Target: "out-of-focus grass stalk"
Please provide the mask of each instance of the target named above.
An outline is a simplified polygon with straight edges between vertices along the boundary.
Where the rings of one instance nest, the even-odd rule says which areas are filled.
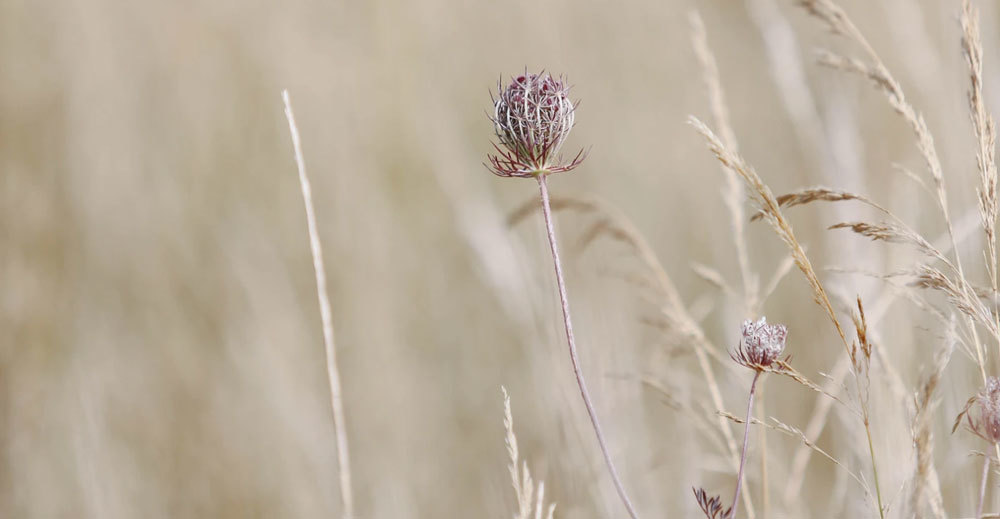
[[[311,187],[306,171],[299,134],[296,125],[288,91],[284,90],[282,95],[294,149],[297,166],[304,202],[315,273],[326,355],[326,365],[330,388],[331,404],[335,428],[341,496],[343,507],[343,518],[349,519],[354,517],[353,508],[352,485],[347,434],[342,401],[342,391],[336,355],[331,307],[327,291],[326,277],[311,191]]]

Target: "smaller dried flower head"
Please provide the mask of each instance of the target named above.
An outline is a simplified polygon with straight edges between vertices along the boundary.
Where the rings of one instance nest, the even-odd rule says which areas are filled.
[[[563,80],[555,78],[548,74],[535,74],[525,73],[515,78],[505,87],[500,83],[498,96],[494,101],[494,113],[491,119],[494,123],[496,135],[504,149],[495,145],[498,154],[489,156],[488,168],[497,175],[507,177],[529,177],[570,170],[579,165],[585,157],[582,150],[569,163],[563,163],[559,156],[559,151],[573,126],[575,117],[575,105],[568,97],[568,88]]]
[[[731,354],[732,358],[738,363],[744,366],[758,371],[762,371],[767,368],[779,358],[785,347],[787,332],[786,326],[780,324],[772,325],[767,324],[766,317],[762,317],[757,321],[745,320],[742,326],[742,335],[740,344],[735,353]]]
[[[958,427],[964,414],[970,428],[974,434],[993,444],[1000,442],[1000,380],[996,377],[988,377],[985,388],[969,400],[957,419],[953,431]]]

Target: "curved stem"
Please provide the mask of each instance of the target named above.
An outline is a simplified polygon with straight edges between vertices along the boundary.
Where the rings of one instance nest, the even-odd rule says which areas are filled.
[[[873,475],[875,486],[877,501],[877,505],[879,509],[881,519],[885,519],[885,507],[883,506],[882,495],[880,488],[879,477],[871,433],[870,422],[867,412],[867,404],[863,404],[865,407],[863,422],[865,427],[868,443],[869,452],[872,462]]]
[[[761,373],[760,371],[756,371],[750,389],[748,401],[742,452],[736,487],[729,515],[729,519],[735,519],[738,502],[740,494],[748,446],[748,439],[752,416],[752,408],[754,397],[756,384]]]
[[[548,239],[552,254],[559,293],[561,301],[562,313],[573,371],[605,461],[617,491],[627,510],[629,515],[633,519],[639,518],[624,488],[611,457],[595,410],[590,397],[580,366],[573,332],[567,293],[559,255],[551,211],[549,196],[546,181],[546,173],[537,174],[544,217],[547,230]]]
[[[975,518],[980,519],[983,517],[982,512],[983,510],[986,491],[989,472],[990,460],[990,456],[985,456],[984,461],[981,480],[978,503]]]

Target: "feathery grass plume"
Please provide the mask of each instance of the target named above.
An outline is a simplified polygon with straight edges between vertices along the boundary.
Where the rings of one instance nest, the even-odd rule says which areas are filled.
[[[986,239],[986,250],[987,269],[994,297],[998,293],[997,250],[995,228],[1000,207],[997,188],[997,168],[995,158],[996,130],[994,120],[987,110],[983,96],[983,55],[979,26],[979,12],[973,8],[970,0],[964,0],[961,17],[962,33],[962,47],[969,69],[970,86],[968,95],[970,115],[977,143],[976,153],[977,165],[980,175],[980,185],[978,189],[980,208],[980,215]],[[998,306],[994,301],[994,312]],[[998,337],[998,348],[1000,348],[1000,337]]]
[[[688,121],[706,140],[710,150],[723,165],[740,176],[749,188],[752,200],[757,204],[765,219],[771,226],[779,237],[788,247],[796,264],[805,277],[813,292],[815,301],[823,308],[838,332],[846,351],[850,349],[848,341],[827,294],[813,268],[801,245],[796,238],[793,230],[781,211],[780,205],[770,189],[751,166],[739,155],[727,148],[705,124],[692,115]]]
[[[877,88],[885,94],[890,105],[911,128],[916,138],[918,150],[923,158],[934,184],[937,201],[950,238],[955,259],[954,264],[958,280],[955,284],[970,297],[971,289],[965,276],[949,209],[941,164],[933,138],[923,117],[906,98],[900,84],[893,76],[872,46],[839,5],[832,0],[799,0],[799,4],[815,17],[824,22],[831,31],[844,36],[862,48],[869,62],[857,58],[841,56],[828,51],[822,52],[819,58],[820,63],[838,69],[863,76],[872,81]],[[974,321],[970,315],[967,323],[968,331],[974,342],[977,361],[984,383],[986,378],[985,357]],[[995,321],[992,326],[987,322],[980,322],[989,328],[1000,346],[1000,326]],[[964,33],[970,34],[973,27],[970,23]],[[996,452],[1000,456],[1000,447]],[[988,130],[984,125],[984,133]]]
[[[818,201],[834,202],[845,201],[857,201],[876,209],[885,214],[892,215],[889,211],[880,205],[865,196],[841,190],[833,189],[821,186],[816,186],[802,189],[776,197],[779,206],[785,209]],[[764,217],[763,211],[758,211],[751,217],[751,221],[757,221]]]
[[[692,44],[697,59],[701,67],[703,79],[708,94],[710,110],[723,142],[732,149],[738,149],[738,143],[731,124],[719,71],[714,54],[709,46],[705,26],[697,10],[692,10],[689,14]],[[760,302],[758,295],[759,281],[750,266],[743,211],[744,187],[737,175],[722,167],[726,180],[727,188],[724,197],[724,202],[730,214],[732,232],[740,274],[743,281],[743,295],[746,312],[756,316]]]
[[[555,502],[545,507],[544,490],[544,482],[540,480],[535,486],[526,461],[522,462],[520,459],[517,441],[513,426],[513,421],[509,395],[505,387],[501,386],[504,402],[504,415],[505,443],[510,461],[508,468],[518,504],[517,512],[513,519],[552,519],[556,506]]]
[[[839,5],[831,0],[799,0],[799,4],[815,17],[823,21],[832,32],[846,37],[861,47],[870,62],[866,62],[861,59],[841,56],[829,51],[823,51],[819,57],[819,63],[838,69],[858,74],[868,78],[885,94],[890,105],[911,127],[917,138],[918,149],[923,157],[937,189],[938,201],[950,230],[951,224],[945,192],[941,165],[932,136],[922,115],[908,102],[900,85],[885,65],[876,51]]]
[[[873,311],[867,313],[868,318],[873,321],[880,320],[895,299],[901,296],[908,300],[918,308],[929,313],[941,322],[942,326],[951,330],[956,345],[965,347],[965,343],[961,341],[953,327],[954,323],[942,312],[922,299],[919,294],[901,287],[896,287],[891,281],[898,273],[874,274],[889,283],[889,287],[896,290],[882,294],[873,306]],[[807,466],[814,450],[802,446],[793,456],[787,484],[783,493],[783,502],[789,507],[801,491]],[[818,397],[812,414],[803,433],[814,441],[819,438],[828,421],[829,414],[836,399]],[[841,385],[844,378],[851,372],[849,358],[844,356],[837,363],[823,385],[824,394],[827,395]],[[977,214],[967,214],[958,226],[961,236],[969,234],[976,225]],[[951,243],[950,236],[946,233],[931,241],[935,248],[945,253],[950,251]],[[968,351],[970,358],[975,356],[974,352]],[[913,275],[903,271],[902,275]]]
[[[947,518],[943,503],[938,475],[934,465],[934,444],[932,432],[933,419],[937,405],[934,401],[934,395],[952,355],[955,345],[958,341],[955,317],[952,313],[941,348],[936,352],[931,373],[925,377],[914,399],[915,411],[912,424],[916,461],[910,503],[911,512],[917,517],[925,517],[928,512],[937,519]]]
[[[326,282],[326,274],[313,204],[311,187],[306,170],[300,139],[288,91],[284,90],[282,94],[285,107],[285,114],[289,125],[307,218],[307,223],[316,279],[317,291],[322,323],[332,410],[336,440],[341,497],[343,508],[343,518],[348,519],[354,518],[352,482],[347,434],[342,399],[342,391],[334,341],[334,332],[331,307]]]
[[[828,227],[828,230],[847,229],[875,241],[884,241],[890,243],[901,243],[913,245],[922,253],[932,258],[940,260],[946,264],[951,265],[940,252],[916,232],[892,223],[882,222],[878,223],[858,222],[842,222]]]
[[[631,518],[637,519],[637,514],[614,464],[579,363],[566,287],[560,259],[546,177],[553,173],[570,171],[582,162],[585,154],[581,150],[572,161],[563,162],[558,153],[575,122],[575,106],[568,98],[568,90],[564,81],[545,74],[525,74],[515,77],[507,87],[500,86],[500,91],[494,102],[494,114],[491,118],[498,138],[506,150],[494,145],[499,155],[490,155],[488,169],[500,177],[534,178],[538,182],[542,209],[555,272],[571,365],[602,454],[617,492]]]

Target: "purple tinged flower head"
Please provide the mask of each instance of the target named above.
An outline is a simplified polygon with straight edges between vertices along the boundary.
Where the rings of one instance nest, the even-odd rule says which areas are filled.
[[[761,371],[771,366],[780,356],[784,350],[787,336],[787,328],[782,324],[768,325],[765,317],[761,317],[757,322],[746,319],[742,325],[742,335],[740,344],[735,353],[731,355],[736,362],[746,367]]]
[[[546,73],[536,74],[526,73],[516,77],[505,87],[500,83],[498,96],[494,101],[494,113],[491,119],[501,146],[495,146],[498,154],[489,156],[488,168],[497,175],[507,177],[529,177],[570,170],[579,165],[585,156],[582,150],[570,162],[562,162],[559,152],[574,124],[576,106],[568,97],[569,88],[562,78],[555,78]]]
[[[967,417],[969,425],[974,433],[989,442],[994,444],[1000,442],[1000,380],[996,377],[988,377],[985,388],[971,400],[976,416],[972,412],[968,412]]]

